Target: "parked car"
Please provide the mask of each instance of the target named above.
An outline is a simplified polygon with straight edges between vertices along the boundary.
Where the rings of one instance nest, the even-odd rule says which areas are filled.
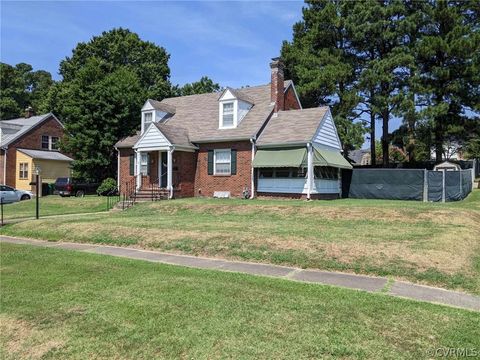
[[[9,186],[5,185],[0,185],[0,197],[4,204],[5,203],[11,203],[20,201],[24,200],[28,200],[34,197],[33,193],[29,191],[15,189]]]
[[[62,197],[66,196],[70,196],[83,197],[84,195],[95,194],[97,189],[100,185],[99,183],[94,183],[73,178],[67,177],[56,178],[55,187],[55,193],[57,193]]]

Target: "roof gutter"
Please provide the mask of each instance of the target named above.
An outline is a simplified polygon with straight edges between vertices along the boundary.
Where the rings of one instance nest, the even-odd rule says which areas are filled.
[[[290,147],[300,147],[300,146],[304,147],[309,146],[307,145],[311,142],[293,142],[289,143],[285,142],[283,143],[277,143],[267,144],[261,145],[263,144],[257,144],[257,148],[274,148],[283,147],[281,148]]]

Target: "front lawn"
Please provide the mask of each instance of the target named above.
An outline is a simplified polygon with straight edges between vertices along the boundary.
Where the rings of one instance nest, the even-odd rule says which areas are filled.
[[[0,359],[36,358],[70,358],[74,359],[129,358],[134,359],[167,358],[204,359],[221,358],[243,358],[296,359],[305,358],[424,359],[433,358],[434,350],[447,351],[452,348],[480,350],[480,313],[390,297],[380,293],[374,294],[332,287],[238,274],[185,268],[69,251],[3,243],[1,249]]]
[[[40,216],[44,216],[68,214],[83,213],[106,211],[106,200],[104,197],[94,196],[86,196],[82,198],[72,197],[62,197],[55,195],[40,197]],[[36,202],[34,197],[33,199],[4,205],[4,219],[13,219],[35,217],[35,210]]]
[[[76,219],[70,218],[44,219],[13,224],[1,229],[0,233],[57,241],[90,242],[153,249],[169,252],[282,264],[304,267],[389,276],[480,294],[480,191],[477,190],[464,201],[446,204],[399,201],[346,199],[333,201],[252,200],[186,199],[139,204],[124,212],[104,215],[87,215]]]

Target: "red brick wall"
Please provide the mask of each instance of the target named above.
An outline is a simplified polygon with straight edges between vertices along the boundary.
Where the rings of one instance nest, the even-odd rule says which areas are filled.
[[[195,165],[196,167],[196,154],[192,152],[187,152],[175,151],[173,154],[173,173],[172,178],[175,191],[175,197],[194,197]],[[120,176],[119,176],[122,193],[126,193],[127,184],[134,180],[134,176],[130,176],[130,155],[134,153],[133,149],[120,149]],[[158,152],[156,151],[150,153],[150,176],[144,179],[144,183],[150,184],[150,181],[155,181],[158,177]]]
[[[16,162],[16,149],[19,148],[42,150],[41,145],[41,135],[47,135],[62,138],[65,132],[62,126],[52,117],[45,121],[39,126],[36,127],[8,146],[7,157],[6,184],[15,188],[16,168],[15,170]],[[1,171],[2,173],[1,180],[3,183],[3,166]]]
[[[194,197],[195,182],[195,178],[197,159],[197,154],[193,152],[189,152],[175,151],[173,154],[173,182],[175,191],[174,196],[179,198],[180,197]]]
[[[220,143],[200,144],[196,166],[195,187],[195,196],[213,196],[214,191],[230,191],[232,197],[241,197],[245,186],[250,189],[251,181],[251,145],[249,141],[233,142]],[[208,150],[221,149],[227,148],[237,149],[237,170],[236,175],[226,176],[208,175]]]
[[[123,149],[119,149],[120,153],[120,173],[118,177],[119,178],[120,188],[121,192],[124,194],[126,193],[127,183],[128,183],[134,179],[134,176],[130,176],[130,155],[134,153],[133,149],[125,149],[121,148]]]
[[[300,109],[300,104],[299,104],[295,95],[295,93],[292,86],[290,86],[285,94],[284,108],[285,110]]]

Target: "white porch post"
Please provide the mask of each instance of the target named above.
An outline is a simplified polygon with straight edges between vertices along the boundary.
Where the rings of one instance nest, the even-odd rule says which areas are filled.
[[[141,187],[142,176],[141,171],[141,151],[137,150],[136,151],[136,186],[138,191]]]
[[[307,199],[310,200],[313,186],[314,175],[313,162],[313,147],[311,143],[308,143],[307,146]]]
[[[255,197],[255,170],[253,166],[253,163],[255,155],[255,141],[252,137],[252,139],[250,139],[252,145],[251,150],[251,190],[250,199],[254,199]]]
[[[157,169],[158,175],[157,173],[158,179],[158,185],[160,188],[161,184],[161,180],[162,172],[161,174],[162,169],[161,167],[162,163],[161,162],[162,152],[160,151],[158,151]]]
[[[173,169],[173,156],[174,148],[172,147],[168,150],[167,155],[167,189],[169,192],[169,199],[173,198],[173,183],[172,178],[173,180],[173,173],[172,175]]]

